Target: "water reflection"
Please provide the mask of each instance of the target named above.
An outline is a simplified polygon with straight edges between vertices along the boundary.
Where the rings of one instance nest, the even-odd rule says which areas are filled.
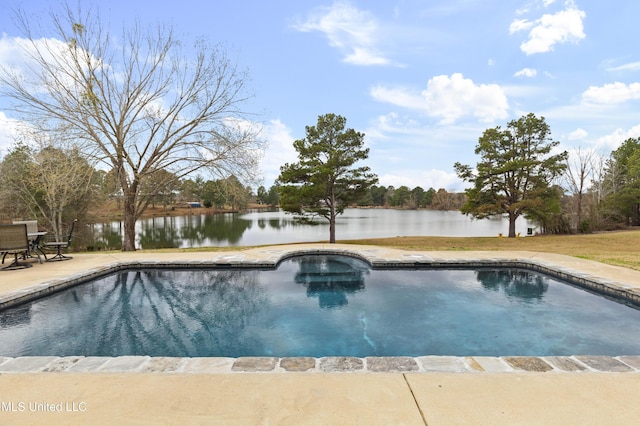
[[[88,237],[87,250],[91,251],[108,250],[120,250],[122,247],[122,222],[112,222],[114,223],[92,224],[89,229],[90,236]]]
[[[234,213],[161,217],[139,220],[136,225],[137,245],[141,248],[168,248],[214,246],[257,245],[325,241],[328,237],[328,224],[324,221],[313,225],[303,224],[281,211],[258,210],[240,214]],[[508,222],[502,219],[475,221],[456,211],[402,210],[378,209],[347,209],[336,221],[338,239],[354,239],[405,236],[495,236],[507,232]],[[122,222],[95,224],[87,245],[90,250],[121,249]],[[517,225],[517,231],[524,235],[530,224],[522,219]]]
[[[31,304],[25,304],[8,310],[0,315],[0,328],[6,328],[17,327],[25,325],[29,325],[31,322]]]
[[[234,245],[238,243],[243,235],[252,225],[252,221],[243,219],[237,214],[217,214],[215,215],[205,215],[184,217],[182,226],[180,227],[181,233],[181,239],[185,246],[192,247],[207,245]]]
[[[121,272],[89,284],[73,288],[50,298],[48,302],[57,306],[55,316],[49,316],[48,320],[56,321],[43,336],[38,329],[14,342],[9,335],[7,344],[20,354],[24,351],[36,354],[54,354],[60,356],[78,354],[108,356],[135,355],[168,356],[226,356],[247,345],[260,348],[259,337],[250,332],[252,324],[261,322],[260,316],[269,306],[265,290],[256,282],[256,273],[249,271],[176,271],[141,270]],[[16,315],[24,316],[22,322],[27,321],[28,307],[10,311],[10,316],[0,316],[11,320],[14,326],[18,325]],[[179,281],[180,285],[167,285]]]
[[[363,262],[354,258],[335,256],[305,256],[292,259],[292,261],[297,263],[299,269],[294,278],[294,282],[307,287],[307,297],[312,298],[317,296],[320,308],[335,308],[344,306],[348,304],[347,294],[353,294],[365,288],[365,275],[369,273],[369,267]]]
[[[175,248],[180,246],[182,238],[170,217],[160,217],[145,221],[142,225],[142,229],[139,235],[139,242],[142,247],[151,249],[164,248]]]
[[[513,269],[508,269],[504,270],[481,270],[476,272],[476,277],[485,289],[497,291],[501,289],[507,296],[527,300],[542,300],[544,294],[548,289],[548,278],[542,275],[529,271]]]
[[[640,311],[561,283],[553,278],[522,270],[390,270],[370,269],[368,263],[349,257],[318,255],[286,259],[276,269],[254,270],[130,270],[117,273],[0,313],[0,356],[34,356],[57,355],[107,356],[138,355],[185,357],[294,356],[368,356],[477,355],[564,356],[574,354],[611,355],[640,355]]]

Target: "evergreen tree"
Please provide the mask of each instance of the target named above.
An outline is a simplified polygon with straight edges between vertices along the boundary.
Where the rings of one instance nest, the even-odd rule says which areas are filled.
[[[507,214],[509,219],[509,237],[516,237],[515,227],[516,219],[529,209],[539,209],[549,194],[548,190],[553,180],[565,170],[568,153],[550,154],[551,150],[560,143],[550,139],[550,129],[543,117],[537,118],[532,112],[516,120],[512,120],[503,131],[500,126],[486,130],[480,138],[475,151],[481,158],[474,172],[470,166],[457,163],[454,166],[459,177],[474,185],[466,190],[467,200],[461,209],[463,213],[479,218],[483,218],[495,215]]]
[[[330,227],[330,243],[335,243],[335,223],[337,215],[341,214],[347,206],[361,199],[372,185],[377,182],[377,177],[371,173],[369,167],[353,167],[355,163],[368,157],[369,149],[363,148],[364,134],[346,128],[346,118],[333,114],[318,116],[317,126],[306,126],[306,138],[294,141],[294,147],[298,154],[298,163],[282,165],[278,183],[280,187],[280,207],[287,212],[300,214],[313,213],[328,219]]]

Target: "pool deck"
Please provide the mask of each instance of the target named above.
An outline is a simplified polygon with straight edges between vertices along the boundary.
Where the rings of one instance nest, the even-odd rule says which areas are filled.
[[[579,355],[568,357],[495,357],[287,358],[246,358],[42,357],[0,358],[0,424],[266,424],[452,425],[550,424],[635,425],[640,417],[640,357],[604,357]],[[46,292],[67,282],[81,280],[88,274],[96,274],[125,265],[206,264],[214,263],[233,267],[243,265],[273,265],[291,253],[336,251],[359,255],[375,265],[525,263],[578,276],[633,295],[640,295],[640,272],[567,256],[534,252],[429,252],[407,251],[370,246],[315,244],[296,244],[223,252],[156,253],[140,251],[131,253],[73,254],[74,260],[39,264],[27,269],[0,272],[0,304],[8,304],[34,291]]]

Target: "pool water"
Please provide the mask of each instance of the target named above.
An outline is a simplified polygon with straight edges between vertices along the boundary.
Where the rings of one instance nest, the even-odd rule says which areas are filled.
[[[240,269],[226,270],[146,269],[121,271],[0,313],[0,356],[56,355],[110,356],[137,355],[191,357],[290,356],[412,356],[435,355],[469,356],[640,355],[640,311],[541,274],[522,269],[439,270],[371,269],[367,263],[355,258],[335,255],[310,255],[286,259],[274,270]]]

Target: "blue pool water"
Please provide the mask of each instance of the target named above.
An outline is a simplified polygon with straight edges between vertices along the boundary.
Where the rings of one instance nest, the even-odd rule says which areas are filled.
[[[378,270],[355,258],[331,255],[294,257],[284,261],[274,270],[168,270],[146,269],[122,271],[0,313],[0,356],[53,355],[115,356],[136,355],[192,357],[287,356],[418,356],[427,355],[480,356],[530,355],[535,356],[568,355],[640,355],[640,311],[534,272],[516,269],[447,270]]]

